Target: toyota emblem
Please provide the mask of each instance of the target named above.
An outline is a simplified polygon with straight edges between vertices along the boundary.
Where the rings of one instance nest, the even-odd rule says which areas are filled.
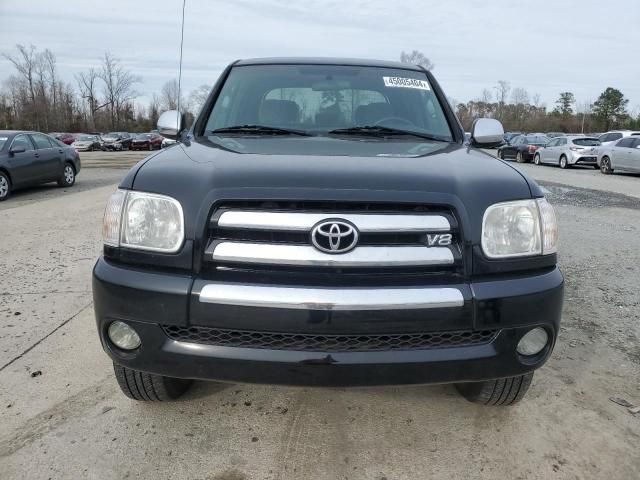
[[[339,254],[345,253],[353,249],[357,245],[359,234],[356,226],[346,220],[336,219],[327,219],[315,225],[311,232],[311,239],[314,246],[319,250],[326,253]]]

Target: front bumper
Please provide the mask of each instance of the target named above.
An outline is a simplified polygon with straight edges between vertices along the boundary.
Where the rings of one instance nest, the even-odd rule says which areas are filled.
[[[563,293],[563,278],[557,267],[534,274],[511,276],[456,285],[428,286],[435,291],[458,290],[460,298],[447,298],[449,303],[429,305],[415,304],[415,308],[403,309],[396,305],[385,311],[379,298],[370,303],[376,309],[340,310],[333,299],[327,303],[310,304],[294,309],[290,305],[258,304],[237,305],[211,304],[199,299],[204,290],[216,291],[216,283],[189,276],[146,271],[118,265],[100,258],[94,268],[93,289],[96,320],[102,345],[114,362],[134,369],[172,377],[247,383],[329,386],[349,386],[440,383],[474,381],[517,375],[539,368],[551,354],[559,330]],[[453,330],[496,331],[490,340],[482,344],[455,345],[433,348],[379,351],[289,350],[274,348],[254,348],[181,341],[170,338],[166,332],[166,326],[209,326],[293,333],[393,333]],[[142,346],[134,352],[124,352],[112,345],[105,334],[112,320],[124,320],[135,328],[142,340]],[[551,341],[541,353],[533,357],[522,357],[515,350],[518,341],[533,325],[547,328]]]

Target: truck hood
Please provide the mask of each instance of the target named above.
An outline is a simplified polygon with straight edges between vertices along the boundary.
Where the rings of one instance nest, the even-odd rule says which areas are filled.
[[[221,200],[301,200],[412,203],[446,205],[455,209],[467,239],[479,240],[482,218],[485,208],[497,202],[542,196],[539,187],[512,166],[481,151],[453,143],[434,142],[422,143],[421,155],[384,153],[371,156],[294,154],[295,148],[289,153],[241,153],[211,146],[207,143],[190,141],[147,158],[135,167],[123,181],[120,187],[169,195],[180,201],[185,213],[185,227],[187,235],[201,233],[214,203]],[[315,139],[306,138],[297,140],[309,144]]]

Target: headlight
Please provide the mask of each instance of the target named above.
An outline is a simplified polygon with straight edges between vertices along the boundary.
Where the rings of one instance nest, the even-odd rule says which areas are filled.
[[[545,255],[557,252],[557,244],[558,236],[557,223],[554,208],[543,198],[536,200],[540,214],[542,231],[543,254]]]
[[[485,212],[483,219],[481,245],[486,256],[490,258],[503,258],[529,256],[554,253],[557,249],[557,228],[555,214],[550,204],[544,198],[535,200],[525,200],[505,202],[490,206]]]
[[[184,221],[182,207],[178,201],[170,197],[162,195],[135,191],[117,190],[109,199],[105,212],[103,226],[103,238],[106,245],[168,253],[176,253],[182,245],[184,238]]]

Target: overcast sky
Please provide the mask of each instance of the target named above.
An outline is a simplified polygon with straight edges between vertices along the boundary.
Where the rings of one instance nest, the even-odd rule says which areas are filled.
[[[231,0],[227,1],[187,0],[183,73],[183,87],[188,91],[202,84],[212,85],[224,66],[235,59],[268,56],[341,56],[398,60],[401,50],[422,50],[435,65],[434,73],[449,97],[462,101],[479,98],[484,87],[492,90],[498,80],[507,80],[512,86],[525,88],[531,96],[537,92],[548,106],[552,106],[560,91],[574,92],[578,102],[594,100],[608,85],[619,89],[630,99],[630,110],[640,111],[640,0],[540,0],[534,1],[496,0],[401,0],[371,1],[353,0]],[[75,73],[98,65],[105,50],[110,51],[143,80],[137,87],[143,101],[177,75],[182,0],[112,0],[97,2],[78,0],[0,0],[0,51],[10,51],[15,43],[33,44],[42,49],[49,48],[57,57],[60,74],[71,83]],[[0,58],[0,82],[13,72],[12,65]]]

